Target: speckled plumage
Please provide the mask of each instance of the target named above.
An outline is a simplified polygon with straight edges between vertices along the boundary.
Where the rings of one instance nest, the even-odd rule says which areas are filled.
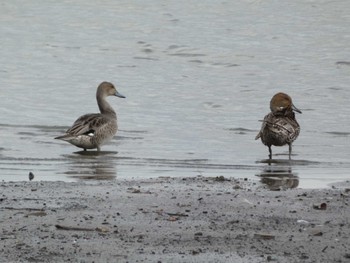
[[[117,91],[112,83],[107,82],[103,82],[97,87],[96,97],[100,112],[95,114],[86,114],[78,118],[74,123],[71,128],[68,129],[64,135],[54,138],[66,141],[80,148],[87,149],[92,149],[97,148],[98,152],[101,146],[113,138],[117,131],[117,117],[115,112],[108,102],[104,99],[108,96],[116,96],[122,98],[126,98]]]
[[[301,113],[301,111],[294,106],[291,97],[284,93],[278,93],[273,96],[270,102],[270,106],[271,112],[265,116],[262,124],[261,129],[255,139],[261,138],[262,143],[269,147],[269,158],[272,159],[272,153],[271,146],[283,146],[287,144],[289,145],[289,158],[291,158],[292,145],[293,141],[297,138],[300,132],[300,126],[296,120],[294,111]]]

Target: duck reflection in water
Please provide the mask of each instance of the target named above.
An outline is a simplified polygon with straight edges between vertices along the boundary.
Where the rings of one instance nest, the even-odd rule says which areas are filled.
[[[292,172],[292,167],[290,166],[273,166],[269,165],[264,167],[263,168],[261,172],[262,173],[255,175],[261,178],[261,182],[266,185],[271,190],[275,191],[295,188],[298,187],[299,183],[299,179],[297,175],[297,174]]]
[[[118,152],[93,152],[81,151],[73,154],[68,155],[67,158],[69,162],[67,169],[68,170],[64,173],[68,176],[75,179],[86,181],[111,181],[116,179],[117,173],[116,165],[115,156]]]

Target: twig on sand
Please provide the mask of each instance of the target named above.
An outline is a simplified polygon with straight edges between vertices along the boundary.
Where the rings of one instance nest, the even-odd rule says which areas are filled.
[[[55,225],[56,229],[62,230],[77,231],[95,231],[105,233],[105,232],[109,232],[109,229],[104,227],[89,228],[75,227],[59,225]]]
[[[11,210],[19,210],[34,211],[44,211],[44,209],[40,208],[22,208],[8,207],[4,207],[4,209]]]

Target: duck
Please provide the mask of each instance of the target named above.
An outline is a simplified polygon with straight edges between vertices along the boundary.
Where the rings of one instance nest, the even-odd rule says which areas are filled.
[[[281,92],[279,92],[273,96],[270,102],[270,108],[271,112],[266,115],[263,120],[261,128],[255,139],[256,140],[260,138],[263,144],[267,146],[269,150],[269,159],[272,160],[272,151],[271,146],[280,146],[289,145],[289,159],[291,159],[292,147],[292,143],[296,140],[299,135],[300,131],[300,126],[297,121],[295,117],[295,112],[302,113],[299,109],[294,106],[292,99],[289,95]]]
[[[54,138],[56,139],[65,141],[80,148],[83,148],[85,152],[88,149],[96,149],[100,151],[102,145],[110,141],[116,133],[118,128],[117,121],[117,117],[116,113],[109,103],[105,100],[109,96],[115,96],[121,98],[125,98],[125,96],[118,92],[112,83],[104,81],[97,87],[96,98],[100,113],[85,114],[78,118],[68,130],[62,135]]]

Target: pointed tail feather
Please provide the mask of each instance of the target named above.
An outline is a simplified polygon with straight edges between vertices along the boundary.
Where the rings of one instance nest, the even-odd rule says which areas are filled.
[[[255,140],[259,139],[261,136],[261,132],[259,132],[255,138]]]
[[[72,137],[72,135],[68,134],[64,134],[66,135],[62,135],[54,138],[55,139],[66,141],[70,140]]]

